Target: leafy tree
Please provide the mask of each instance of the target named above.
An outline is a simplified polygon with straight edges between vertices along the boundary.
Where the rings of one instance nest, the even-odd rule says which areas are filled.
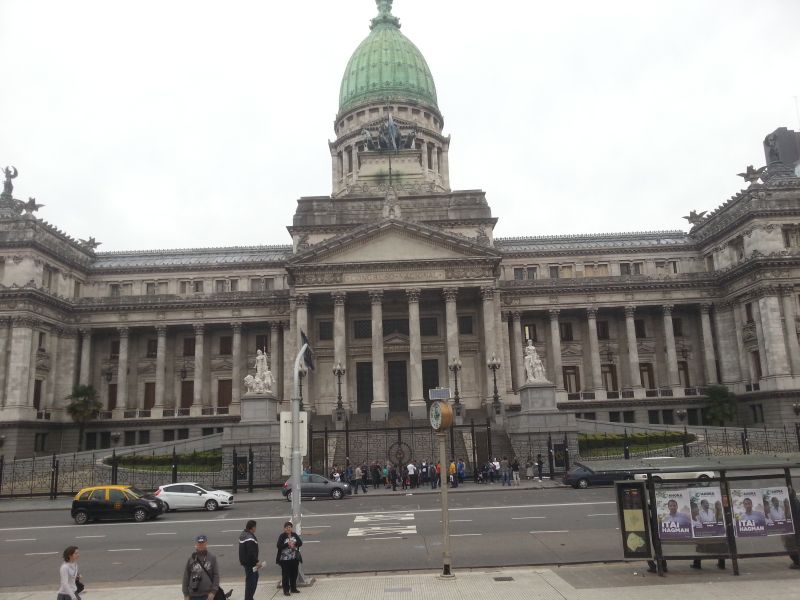
[[[715,423],[724,427],[726,422],[737,421],[738,412],[736,395],[723,385],[711,385],[706,388],[706,392],[709,402],[706,412],[706,417],[711,423]]]
[[[78,384],[73,389],[72,394],[66,397],[70,402],[66,408],[67,412],[75,423],[79,425],[78,451],[82,450],[83,435],[85,430],[86,424],[96,419],[103,407],[97,396],[97,391],[90,385],[84,385]]]

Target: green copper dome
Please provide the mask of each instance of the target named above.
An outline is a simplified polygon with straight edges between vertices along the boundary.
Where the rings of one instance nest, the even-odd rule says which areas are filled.
[[[399,19],[390,13],[392,0],[376,0],[380,14],[371,21],[371,32],[355,51],[348,62],[340,87],[339,112],[368,100],[401,99],[415,100],[438,109],[435,85],[429,68],[423,56],[416,46],[400,32]]]

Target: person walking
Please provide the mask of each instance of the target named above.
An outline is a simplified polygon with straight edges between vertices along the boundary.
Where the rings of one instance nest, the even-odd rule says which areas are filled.
[[[182,588],[184,600],[212,600],[219,588],[219,571],[216,557],[208,551],[207,545],[208,539],[206,535],[202,534],[196,537],[195,549],[185,566],[183,575]]]
[[[511,486],[510,475],[510,467],[508,459],[504,456],[500,463],[500,472],[501,476],[502,486]]]
[[[543,465],[543,459],[541,454],[539,453],[536,458],[536,465],[538,474],[538,478],[540,482],[542,481]]]
[[[397,480],[398,476],[396,467],[392,464],[389,470],[389,477],[391,481],[392,491],[397,491]]]
[[[78,568],[79,550],[77,546],[68,546],[63,552],[63,562],[59,567],[60,586],[57,593],[57,600],[80,600],[78,586],[82,592],[83,586],[79,586],[80,580],[79,570]]]
[[[360,486],[364,494],[368,493],[367,492],[366,481],[366,477],[365,470],[360,466],[356,466],[354,473],[353,487],[357,496],[359,488]]]
[[[451,459],[451,462],[448,468],[449,480],[450,487],[454,488],[458,488],[457,471],[457,466],[456,468],[455,460]]]
[[[436,466],[432,461],[428,466],[428,476],[430,484],[431,490],[435,490],[437,486],[437,475]]]
[[[277,548],[276,563],[281,567],[282,575],[282,587],[284,596],[288,596],[292,593],[301,593],[297,588],[297,581],[300,563],[302,563],[302,557],[300,553],[300,548],[302,545],[302,540],[299,535],[293,532],[293,526],[292,522],[288,521],[284,523],[284,529],[277,541]]]
[[[259,569],[264,565],[259,560],[259,552],[258,541],[255,535],[257,525],[255,520],[248,520],[239,538],[239,562],[243,566],[245,573],[245,581],[244,600],[253,600],[259,580]]]
[[[464,484],[465,478],[465,463],[463,459],[459,458],[457,464],[457,476],[459,485]]]
[[[521,486],[520,475],[520,465],[519,460],[515,457],[511,465],[512,476],[513,480],[513,486]]]
[[[414,489],[416,486],[416,471],[417,467],[412,460],[407,466],[408,475],[409,477],[409,481],[411,489]]]

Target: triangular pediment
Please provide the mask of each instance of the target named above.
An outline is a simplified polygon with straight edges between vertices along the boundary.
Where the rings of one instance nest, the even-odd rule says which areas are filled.
[[[416,262],[499,258],[499,253],[488,247],[478,244],[472,240],[448,233],[423,225],[395,219],[387,219],[377,223],[360,227],[348,233],[325,241],[293,257],[290,261],[296,265],[361,263],[382,263],[403,261]]]

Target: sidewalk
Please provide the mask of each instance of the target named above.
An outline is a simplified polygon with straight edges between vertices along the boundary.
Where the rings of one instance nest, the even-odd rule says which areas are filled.
[[[45,497],[31,497],[0,498],[0,513],[29,511],[62,510],[71,508],[72,496],[61,496],[55,500],[51,500]],[[544,481],[532,480],[522,480],[520,486],[504,487],[498,482],[494,484],[475,484],[471,482],[467,482],[457,488],[450,488],[448,493],[479,492],[543,489],[565,487],[563,483],[558,479],[551,481],[545,477]],[[247,493],[245,484],[235,495],[235,505],[250,502],[279,501],[287,502],[279,488],[255,489],[253,493]],[[439,489],[433,490],[428,486],[421,487],[404,491],[399,488],[395,493],[390,489],[384,489],[382,485],[377,489],[370,487],[366,497],[385,496],[394,496],[428,494],[440,494]],[[220,486],[224,489],[231,489],[230,486]]]
[[[318,578],[313,586],[300,588],[302,600],[350,600],[354,598],[368,598],[372,600],[476,600],[500,596],[506,600],[640,600],[645,596],[650,600],[672,600],[676,598],[699,598],[733,600],[787,600],[797,595],[800,572],[787,569],[788,558],[756,559],[740,562],[741,576],[734,577],[730,570],[720,571],[714,568],[697,571],[688,568],[688,562],[670,564],[670,573],[665,578],[642,572],[642,563],[620,563],[556,567],[494,569],[463,571],[455,570],[456,578],[448,580],[441,579],[434,573],[343,575]],[[173,585],[87,588],[82,600],[133,600],[137,598],[182,599],[180,585]],[[0,593],[0,600],[53,600],[55,584],[44,590],[25,590]],[[257,598],[283,598],[282,592],[276,588],[277,576],[273,568],[263,575],[256,594]],[[238,579],[241,574],[237,572],[237,581],[232,586],[223,581],[223,590],[234,589],[232,600],[240,600],[243,596],[243,585]]]

